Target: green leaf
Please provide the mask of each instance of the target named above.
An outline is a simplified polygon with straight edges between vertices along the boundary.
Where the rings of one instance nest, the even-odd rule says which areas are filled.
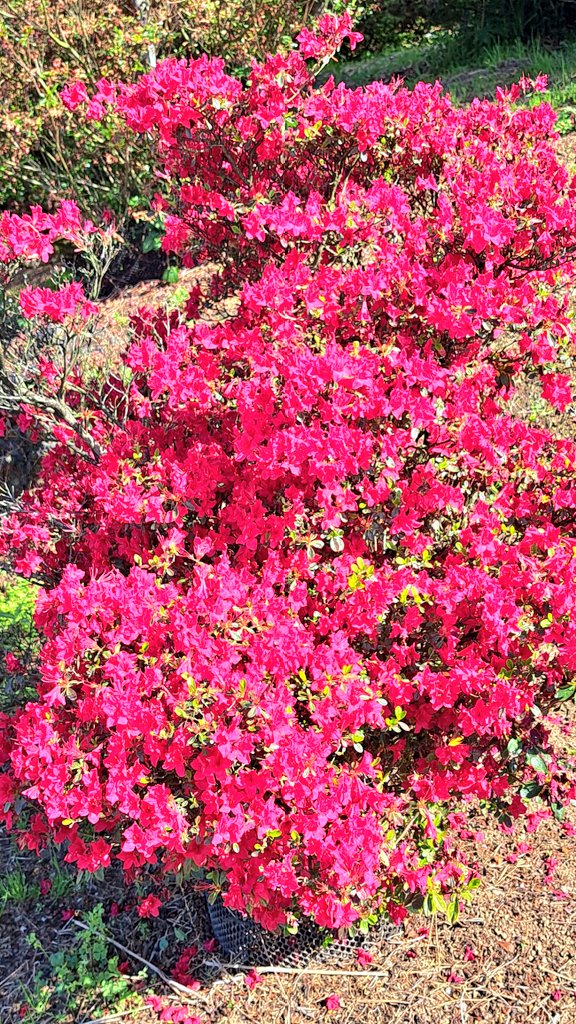
[[[520,790],[520,794],[523,799],[533,799],[539,795],[542,790],[542,786],[535,781],[533,781],[523,786]]]
[[[555,818],[560,822],[565,821],[566,809],[562,804],[556,802],[552,804],[552,810]]]
[[[154,251],[158,251],[161,247],[162,233],[155,229],[150,229],[143,238],[142,243],[142,253],[147,254]]]
[[[547,763],[542,755],[537,753],[529,753],[527,756],[527,763],[536,771],[543,774],[547,774],[548,768]]]
[[[555,696],[557,700],[564,701],[572,699],[576,693],[576,685],[568,684],[561,687],[556,691]]]
[[[447,913],[447,906],[446,901],[444,897],[441,893],[435,892],[431,892],[431,898],[432,908],[433,912]]]
[[[162,281],[167,284],[174,284],[178,282],[179,278],[179,268],[173,265],[167,267],[164,271],[162,275]]]
[[[446,916],[450,925],[454,925],[458,920],[460,913],[460,906],[458,897],[454,895],[448,904],[446,911]]]

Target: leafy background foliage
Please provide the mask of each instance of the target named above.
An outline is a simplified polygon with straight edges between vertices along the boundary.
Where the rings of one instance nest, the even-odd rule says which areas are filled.
[[[70,80],[79,77],[94,85],[101,77],[129,81],[148,68],[151,51],[157,60],[167,55],[191,57],[203,52],[223,57],[230,68],[247,70],[251,61],[290,43],[294,34],[327,6],[320,0],[288,0],[280,6],[275,0],[253,2],[201,0],[194,4],[193,18],[187,0],[166,0],[141,6],[128,0],[117,3],[112,0],[70,0],[7,0],[0,15],[0,207],[22,208],[35,203],[47,206],[62,198],[74,196],[85,211],[95,214],[107,207],[123,220],[135,195],[148,194],[153,184],[154,151],[140,138],[137,146],[112,118],[104,126],[94,121],[81,123],[63,107],[58,93]]]

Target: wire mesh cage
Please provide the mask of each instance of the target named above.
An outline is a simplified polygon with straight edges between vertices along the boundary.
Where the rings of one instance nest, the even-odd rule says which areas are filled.
[[[208,913],[212,930],[221,950],[231,962],[248,966],[287,966],[295,968],[304,968],[312,962],[336,964],[348,963],[356,957],[359,949],[369,952],[378,948],[384,942],[392,940],[399,932],[398,927],[383,919],[367,934],[347,935],[342,936],[320,927],[311,922],[302,923],[295,935],[268,931],[260,925],[225,906],[220,895],[212,902],[208,901]]]

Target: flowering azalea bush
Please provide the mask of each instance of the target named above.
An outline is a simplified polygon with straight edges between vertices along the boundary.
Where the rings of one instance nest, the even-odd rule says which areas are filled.
[[[527,84],[456,110],[438,86],[313,87],[313,71],[353,29],[344,16],[300,34],[299,50],[255,64],[245,85],[226,74],[220,60],[166,61],[135,83],[75,96],[96,117],[110,107],[135,133],[154,133],[167,190],[158,204],[165,221],[164,247],[188,263],[218,264],[207,295],[195,290],[181,314],[139,310],[121,372],[98,397],[70,371],[64,383],[46,361],[35,388],[75,408],[76,428],[60,419],[37,482],[2,529],[3,554],[17,572],[43,582],[35,617],[44,641],[38,700],[1,719],[2,816],[31,849],[54,837],[80,869],[95,870],[118,859],[130,875],[150,863],[171,870],[200,868],[229,905],[274,928],[301,915],[333,929],[386,912],[398,920],[411,900],[454,915],[474,881],[457,848],[469,825],[465,807],[476,797],[513,819],[531,813],[529,799],[541,795],[540,815],[562,809],[575,793],[571,763],[551,747],[549,717],[557,696],[570,696],[576,667],[576,444],[510,415],[506,402],[524,373],[541,380],[544,399],[563,410],[573,398],[564,363],[574,340],[566,288],[575,279],[576,183],[555,157],[552,110],[515,104]],[[35,216],[0,223],[4,261],[48,252],[58,225]],[[94,313],[70,290],[60,304],[28,292],[21,310],[37,318]],[[237,312],[216,323],[200,316],[203,303],[233,291],[240,297]],[[41,404],[28,402],[22,427],[31,430]]]

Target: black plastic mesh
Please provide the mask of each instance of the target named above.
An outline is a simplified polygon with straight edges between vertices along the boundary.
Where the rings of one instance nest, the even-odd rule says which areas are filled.
[[[213,903],[208,902],[208,912],[213,933],[222,951],[234,962],[248,966],[287,966],[296,968],[308,966],[312,961],[322,963],[347,963],[354,959],[360,947],[368,952],[398,935],[399,929],[384,919],[366,935],[340,937],[311,923],[301,924],[296,935],[286,935],[269,932],[261,926],[224,906],[219,896]]]
[[[47,450],[46,444],[32,442],[16,425],[10,416],[6,425],[5,433],[0,439],[0,515],[13,510],[14,500],[33,483],[40,460]]]

